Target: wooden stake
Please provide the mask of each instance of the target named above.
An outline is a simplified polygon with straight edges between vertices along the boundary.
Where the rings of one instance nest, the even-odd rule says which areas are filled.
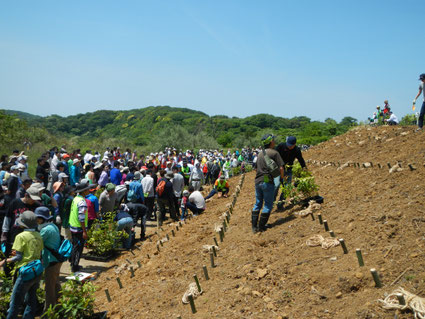
[[[130,264],[132,264],[132,262],[128,259],[124,259]]]
[[[168,234],[166,234],[166,237],[169,242],[169,240],[170,238]]]
[[[218,243],[216,237],[213,238],[216,246],[218,247]]]
[[[400,305],[406,305],[406,302],[403,294],[399,293],[397,293],[396,296],[398,300]]]
[[[105,294],[107,298],[108,302],[112,302],[112,300],[110,296],[109,291],[108,289],[103,290],[105,291]]]
[[[129,277],[132,278],[134,277],[134,271],[133,267],[128,268],[130,269],[131,276]]]
[[[315,218],[313,213],[310,214],[310,215],[313,221],[315,220]]]
[[[206,280],[209,280],[209,277],[207,268],[204,264],[202,268],[203,268],[203,270],[204,276]]]
[[[117,277],[116,280],[118,284],[120,289],[124,288],[123,287],[122,283],[121,282],[119,277]]]
[[[162,240],[159,240],[160,245],[163,246],[163,244]]]
[[[217,258],[217,254],[216,251],[215,246],[212,246],[212,250],[215,258],[216,256]]]
[[[176,231],[179,231],[179,227],[180,226],[176,225]]]
[[[223,242],[224,238],[224,233],[223,229],[220,229],[219,236],[220,234],[220,242]]]
[[[348,252],[344,239],[339,239],[339,241],[344,252],[344,254],[348,254]]]
[[[150,259],[150,255],[148,254],[147,253],[147,258]]]
[[[174,230],[171,230],[172,236],[175,237],[175,234]]]
[[[327,221],[328,220],[323,220],[323,224],[324,224],[325,231],[329,232],[329,227]]]
[[[137,261],[137,264],[140,269],[141,267],[142,266],[140,261]]]
[[[318,218],[320,224],[323,224],[322,216],[321,213],[319,213],[317,214]]]
[[[159,244],[157,242],[157,251],[160,252]]]
[[[375,284],[375,285],[377,288],[381,288],[382,286],[382,284],[380,280],[379,275],[376,269],[372,268],[371,270],[370,268],[370,271],[374,280]]]
[[[188,297],[191,309],[193,314],[197,312],[195,306],[194,300],[192,294],[189,294]]]
[[[194,279],[199,293],[201,293],[202,290],[197,276],[195,273],[193,276]]]
[[[358,260],[359,266],[362,267],[364,266],[364,262],[361,251],[360,249],[356,249],[356,253]]]
[[[335,237],[335,235],[333,231],[331,230],[330,229],[329,233],[331,237]]]
[[[210,252],[210,257],[211,267],[214,268],[215,268],[214,257],[214,256],[213,252]]]

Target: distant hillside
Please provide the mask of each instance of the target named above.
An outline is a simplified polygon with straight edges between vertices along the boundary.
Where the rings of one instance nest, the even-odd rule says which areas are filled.
[[[287,135],[296,135],[300,143],[309,144],[316,144],[347,131],[349,127],[357,122],[355,118],[347,117],[338,123],[334,120],[328,119],[324,122],[314,121],[304,116],[289,119],[266,114],[260,114],[244,118],[230,117],[222,115],[210,116],[202,112],[183,108],[178,108],[167,106],[151,106],[146,108],[120,111],[101,110],[94,112],[63,117],[56,115],[41,117],[26,113],[15,111],[6,111],[28,121],[29,125],[43,127],[53,134],[58,136],[77,137],[81,140],[89,140],[117,138],[124,139],[133,145],[162,147],[168,145],[184,148],[209,147],[238,147],[258,145],[259,137],[266,132],[272,132],[283,137]]]
[[[41,116],[30,114],[30,113],[13,110],[3,110],[5,114],[9,115],[13,115],[18,117],[21,119],[28,121],[38,120],[42,118]]]

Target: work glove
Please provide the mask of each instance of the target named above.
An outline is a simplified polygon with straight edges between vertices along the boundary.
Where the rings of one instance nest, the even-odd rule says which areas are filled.
[[[60,225],[62,222],[61,218],[58,214],[58,217],[57,215],[55,220],[57,225]]]
[[[414,105],[416,103],[416,99],[414,99],[413,102]]]

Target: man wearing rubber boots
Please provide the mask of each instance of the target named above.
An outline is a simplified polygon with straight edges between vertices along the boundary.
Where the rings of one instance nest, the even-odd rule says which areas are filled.
[[[252,229],[253,233],[257,233],[259,231],[265,231],[267,222],[269,218],[273,205],[275,189],[274,182],[270,167],[270,162],[273,161],[277,166],[280,171],[280,176],[282,180],[284,176],[284,165],[281,157],[278,152],[274,149],[275,145],[275,137],[269,133],[263,136],[262,141],[263,151],[259,153],[257,161],[257,170],[255,180],[255,188],[256,202],[252,211]],[[263,206],[263,209],[260,217],[260,211]]]

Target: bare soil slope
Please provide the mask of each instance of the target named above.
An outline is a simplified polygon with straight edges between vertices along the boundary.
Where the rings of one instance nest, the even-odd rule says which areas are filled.
[[[113,268],[100,274],[95,283],[99,288],[96,297],[99,310],[107,310],[111,318],[186,318],[394,318],[395,311],[382,309],[377,301],[399,286],[421,296],[425,295],[424,253],[425,211],[422,204],[425,192],[425,132],[414,133],[412,127],[360,128],[321,144],[303,153],[325,199],[320,212],[338,238],[344,238],[350,253],[344,254],[340,246],[328,250],[306,246],[306,240],[313,235],[329,236],[317,219],[297,217],[294,213],[302,208],[297,207],[281,212],[273,211],[269,222],[273,227],[266,232],[252,235],[250,223],[250,212],[255,201],[254,186],[254,172],[247,174],[230,221],[230,226],[220,247],[215,268],[210,267],[209,254],[202,250],[203,245],[213,243],[215,225],[231,200],[214,198],[206,213],[189,221],[178,231],[172,226],[164,226],[160,236],[152,235],[153,242],[147,241],[139,245],[140,249],[119,258],[114,263],[119,267],[130,261],[136,270],[133,279],[127,269],[118,274],[125,288],[119,289],[116,279],[118,271]],[[199,276],[203,292],[195,301],[198,312],[192,315],[189,305],[182,304],[181,299],[195,273]],[[373,168],[360,168],[351,166],[339,168],[324,162],[339,162],[342,167],[348,160],[357,163],[373,162]],[[378,269],[384,288],[376,288],[370,273],[370,268]],[[355,253],[356,247],[363,251],[365,267],[359,267]],[[157,253],[156,241],[167,234],[171,237]],[[389,174],[387,161],[393,165],[401,160],[401,170]],[[207,265],[210,277],[209,282],[203,278],[202,265]],[[104,291],[106,287],[109,291],[113,301],[108,304]],[[231,180],[231,193],[239,181],[237,176]],[[411,313],[398,314],[398,318],[413,318]],[[414,163],[415,170],[409,170],[408,163]],[[141,268],[137,269],[137,261],[141,261]],[[175,238],[170,232],[175,229]]]

